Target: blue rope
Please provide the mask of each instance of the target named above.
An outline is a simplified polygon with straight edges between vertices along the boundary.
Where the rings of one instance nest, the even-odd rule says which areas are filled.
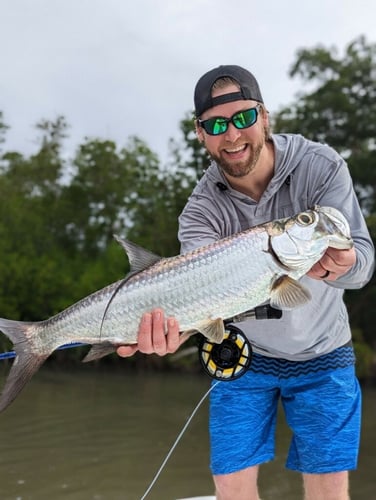
[[[60,350],[65,349],[78,347],[88,345],[84,343],[75,342],[77,343],[73,343],[65,344],[57,348],[59,349],[56,350]],[[9,352],[0,353],[0,361],[2,360],[14,358],[16,357],[16,352],[14,351],[7,351]]]

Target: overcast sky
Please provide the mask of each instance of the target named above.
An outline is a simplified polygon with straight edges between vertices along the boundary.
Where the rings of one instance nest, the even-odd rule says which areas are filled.
[[[252,71],[259,80],[264,100],[271,113],[291,101],[299,87],[299,82],[289,78],[288,73],[298,48],[311,48],[320,43],[328,47],[335,45],[342,52],[346,45],[361,34],[365,34],[369,42],[376,42],[376,0],[319,0],[306,2],[301,0],[0,0],[0,110],[11,129],[7,132],[6,150],[14,149],[29,155],[37,149],[35,123],[43,119],[53,119],[62,113],[71,126],[65,148],[71,155],[85,137],[109,138],[122,147],[130,135],[138,135],[164,160],[169,138],[178,136],[178,123],[193,108],[192,95],[197,79],[206,71],[220,64],[239,64]]]

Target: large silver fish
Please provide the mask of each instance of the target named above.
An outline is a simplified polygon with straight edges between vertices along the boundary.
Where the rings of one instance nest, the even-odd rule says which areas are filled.
[[[214,342],[221,342],[224,334],[223,320],[240,314],[268,301],[276,308],[289,309],[304,303],[310,299],[310,293],[297,281],[318,261],[328,248],[346,249],[352,246],[349,226],[342,214],[336,209],[327,207],[316,207],[289,218],[277,220],[253,228],[179,256],[164,259],[128,241],[118,239],[126,251],[131,265],[131,272],[125,279],[114,283],[90,295],[51,318],[40,322],[23,322],[0,319],[0,330],[8,336],[13,343],[16,356],[0,399],[0,411],[4,410],[14,399],[48,356],[61,345],[76,342],[91,344],[91,349],[84,360],[88,361],[99,358],[113,351],[120,345],[136,343],[138,327],[142,314],[156,307],[163,307],[167,315],[176,316],[182,332],[186,335],[199,332]]]

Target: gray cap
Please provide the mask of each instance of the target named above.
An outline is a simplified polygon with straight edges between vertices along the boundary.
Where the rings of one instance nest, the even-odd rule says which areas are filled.
[[[254,100],[263,103],[263,101],[257,80],[248,70],[236,65],[222,65],[204,74],[198,81],[195,88],[194,97],[195,111],[196,117],[201,116],[207,110],[217,105],[238,100]],[[240,87],[239,91],[218,96],[213,98],[211,94],[214,83],[219,79],[225,77],[230,77],[238,83]]]

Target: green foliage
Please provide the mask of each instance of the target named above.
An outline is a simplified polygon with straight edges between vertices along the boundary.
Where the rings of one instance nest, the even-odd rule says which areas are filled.
[[[274,118],[274,130],[279,131],[300,133],[311,139],[327,143],[332,146],[347,159],[359,196],[362,206],[370,212],[375,211],[376,170],[374,167],[376,160],[376,44],[367,43],[365,37],[361,36],[346,47],[342,58],[335,47],[328,49],[321,46],[313,49],[302,49],[297,52],[297,58],[290,71],[290,77],[298,77],[303,81],[302,90],[295,102],[282,109]]]
[[[203,145],[198,140],[195,132],[194,123],[194,118],[193,113],[187,113],[180,123],[180,132],[182,139],[181,141],[170,139],[170,152],[173,159],[175,168],[179,169],[184,172],[186,178],[199,179],[209,164],[209,158]]]
[[[5,124],[3,117],[3,114],[1,110],[0,113],[0,144],[4,142],[5,140],[4,136],[6,131],[9,127]]]
[[[62,158],[61,149],[68,127],[63,116],[53,121],[42,120],[37,126],[40,148],[34,156],[26,157],[16,152],[4,152],[0,159],[0,316],[16,319],[36,321],[50,317],[90,293],[125,276],[129,269],[129,263],[124,251],[113,238],[114,233],[128,238],[162,255],[178,254],[177,219],[191,189],[191,182],[186,181],[183,168],[162,168],[156,155],[138,137],[130,137],[124,147],[120,148],[112,141],[97,139],[87,139],[80,145],[71,161]],[[75,350],[61,351],[55,358],[59,360],[75,360],[78,355]],[[5,337],[0,334],[0,349],[7,350],[10,346]]]
[[[368,215],[367,222],[372,239],[376,241],[376,101],[376,44],[367,43],[365,37],[361,36],[346,47],[342,58],[335,47],[328,49],[321,46],[311,49],[302,49],[297,52],[297,57],[290,71],[290,77],[299,77],[302,81],[302,89],[295,101],[284,108],[274,117],[273,127],[278,132],[287,132],[300,133],[311,139],[327,143],[335,148],[347,160],[362,207]],[[376,351],[376,343],[373,313],[376,300],[376,278],[374,275],[369,284],[361,290],[346,290],[345,298],[352,327],[356,333],[355,344],[358,357],[358,372],[363,376],[369,375],[372,349]]]
[[[375,320],[373,316],[374,310],[374,305],[376,302],[376,275],[375,272],[369,283],[363,288],[359,290],[347,290],[345,296],[346,301],[352,326],[363,333],[359,341],[360,342],[366,341],[376,352]],[[369,231],[374,243],[376,242],[376,213],[367,217],[366,220]]]
[[[364,341],[363,332],[359,329],[353,329],[352,332],[353,341],[356,358],[356,371],[357,375],[360,380],[364,380],[371,377],[372,375],[374,359],[374,352],[370,346]]]
[[[0,316],[24,320],[38,320],[47,318],[88,294],[124,276],[130,268],[123,250],[113,239],[113,233],[129,239],[165,257],[179,253],[177,237],[178,218],[195,184],[210,163],[206,152],[195,136],[193,113],[187,113],[179,125],[180,139],[170,141],[170,159],[167,165],[161,165],[159,159],[141,139],[131,136],[121,149],[112,141],[97,138],[87,139],[80,145],[70,161],[60,153],[69,128],[64,117],[59,115],[54,121],[42,120],[36,126],[39,137],[39,151],[27,158],[18,152],[4,151],[7,126],[0,111],[0,199]],[[349,44],[342,59],[334,48],[301,49],[291,69],[291,76],[301,78],[305,88],[294,102],[275,115],[274,126],[275,131],[298,132],[310,138],[329,143],[347,158],[362,204],[368,214],[367,222],[374,241],[376,234],[375,196],[376,182],[375,158],[376,116],[376,48],[362,37]],[[375,277],[362,291],[347,291],[346,296],[358,359],[358,375],[367,377],[370,372],[371,354],[376,348],[373,323],[373,305],[376,301]],[[170,358],[147,357],[139,355],[131,359],[127,365],[142,367],[171,365]],[[55,359],[76,361],[82,357],[82,350],[71,349],[59,352]],[[0,335],[0,350],[7,350],[11,346],[5,337]],[[118,357],[112,356],[107,362],[119,362]],[[191,364],[198,365],[195,356]]]

